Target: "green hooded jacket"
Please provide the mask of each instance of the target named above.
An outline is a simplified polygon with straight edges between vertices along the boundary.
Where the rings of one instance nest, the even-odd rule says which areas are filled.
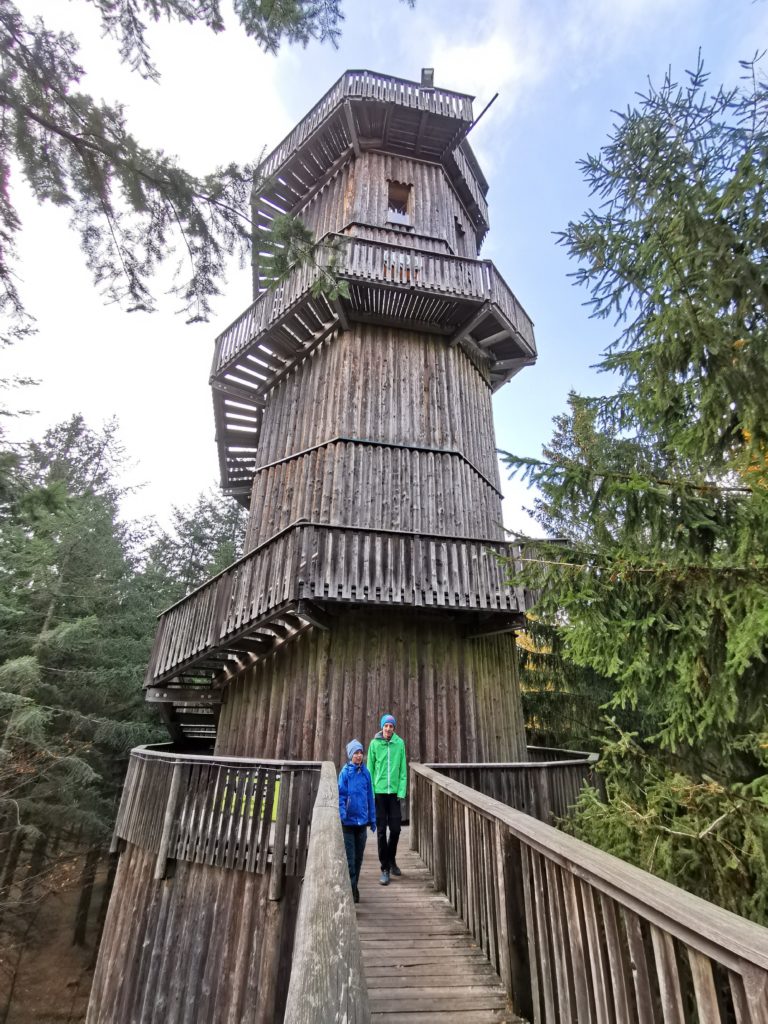
[[[404,742],[395,732],[387,742],[381,731],[370,741],[367,758],[367,767],[372,779],[374,794],[395,793],[399,799],[404,799],[406,794],[407,778],[406,751]]]

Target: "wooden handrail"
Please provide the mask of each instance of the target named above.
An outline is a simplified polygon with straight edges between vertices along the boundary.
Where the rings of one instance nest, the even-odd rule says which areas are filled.
[[[154,686],[176,677],[177,672],[205,658],[302,599],[326,601],[364,601],[377,604],[520,612],[524,602],[522,592],[507,582],[507,570],[495,555],[507,553],[506,542],[492,539],[398,531],[383,528],[361,529],[347,525],[297,521],[269,539],[166,611],[159,618],[158,633],[145,679],[145,686]]]
[[[336,771],[332,762],[323,762],[311,822],[311,837],[297,920],[284,1024],[366,1024],[371,1018],[355,912],[340,824]]]
[[[430,763],[427,767],[470,788],[549,824],[554,824],[570,815],[584,785],[590,785],[602,791],[602,781],[594,770],[600,755],[586,753],[576,758],[541,760],[531,758],[525,762],[499,763]],[[549,757],[556,753],[568,754],[572,752],[550,750]],[[530,753],[538,754],[537,748],[528,748]]]
[[[310,136],[328,116],[334,112],[345,100],[373,99],[449,115],[465,121],[468,128],[472,121],[472,96],[443,89],[424,89],[417,83],[366,70],[347,70],[329,89],[292,130],[264,160],[256,170],[257,180],[268,180]]]
[[[335,272],[345,280],[405,288],[493,303],[510,323],[530,354],[536,353],[532,320],[492,262],[386,243],[360,237],[329,233],[319,241],[337,245]],[[309,293],[327,256],[321,244],[318,266],[299,267],[278,290],[264,292],[216,338],[211,374],[212,380],[235,360],[249,344]],[[270,374],[265,366],[265,380]]]
[[[445,890],[503,980],[516,1011],[528,1019],[550,1024],[574,1020],[676,1022],[690,1019],[683,1006],[694,1007],[701,1023],[735,1019],[740,1024],[763,1024],[768,1018],[768,930],[737,916],[422,765],[413,764],[411,802],[412,841],[433,872],[436,886]]]
[[[163,878],[168,860],[194,862],[264,874],[271,865],[270,890],[277,900],[283,875],[303,875],[308,843],[310,811],[319,780],[320,762],[217,757],[182,753],[145,746],[135,748],[131,753],[114,832],[113,850],[121,840],[157,855],[155,878]]]

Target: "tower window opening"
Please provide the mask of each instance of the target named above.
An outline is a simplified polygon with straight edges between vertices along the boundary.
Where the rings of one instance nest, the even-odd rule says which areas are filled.
[[[387,218],[389,222],[406,225],[410,225],[410,196],[411,186],[395,181],[388,181],[388,209]]]

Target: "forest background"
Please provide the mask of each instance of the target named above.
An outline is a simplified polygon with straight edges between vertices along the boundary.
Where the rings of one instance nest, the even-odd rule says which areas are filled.
[[[609,141],[581,167],[596,204],[560,235],[598,319],[618,324],[601,364],[616,387],[599,396],[572,395],[541,458],[509,456],[509,465],[535,485],[534,515],[546,539],[524,537],[528,559],[522,580],[541,594],[521,656],[528,722],[536,738],[558,746],[602,749],[608,803],[587,792],[569,829],[587,840],[764,924],[768,905],[766,727],[768,384],[766,337],[766,89],[759,62],[747,61],[735,89],[711,89],[703,66],[650,86],[616,122]],[[142,704],[141,687],[157,612],[236,558],[243,524],[239,508],[211,492],[172,512],[169,525],[123,519],[127,458],[114,423],[97,429],[76,415],[26,444],[3,439],[0,454],[0,715],[4,732],[0,754],[0,971],[6,998],[0,1021],[13,1004],[22,955],[42,938],[43,907],[51,893],[77,892],[69,941],[84,945],[90,920],[97,934],[109,885],[108,871],[94,906],[94,886],[116,808],[127,749],[163,735]],[[95,235],[89,205],[117,154],[103,146],[91,178],[81,178],[66,147],[48,167],[43,144],[15,153],[32,171],[41,194],[67,205],[66,192],[78,184],[91,270],[125,304],[146,303],[164,234],[141,234],[142,199],[125,243],[134,247],[127,284],[108,242]],[[202,272],[192,276],[184,294],[194,316],[205,314],[222,268],[214,259],[247,242],[239,215],[217,224],[190,206]],[[160,200],[174,210],[195,192],[237,200],[249,175],[229,168],[206,182],[178,177]],[[29,94],[19,90],[9,105],[24,127]],[[6,275],[6,312],[18,313],[12,274]],[[323,37],[335,23],[309,22],[305,30]],[[302,21],[287,30],[286,40],[302,42]],[[10,319],[23,346],[27,322]],[[3,137],[6,148],[25,138],[23,131]],[[0,0],[6,27],[15,7]],[[297,16],[318,6],[286,4]],[[263,46],[277,45],[278,39],[255,33]],[[121,122],[102,118],[118,138]],[[5,229],[17,229],[6,208]]]

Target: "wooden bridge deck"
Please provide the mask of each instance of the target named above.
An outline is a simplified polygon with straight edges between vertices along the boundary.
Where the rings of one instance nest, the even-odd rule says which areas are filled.
[[[360,883],[360,902],[356,910],[373,1024],[491,1024],[519,1022],[520,1018],[510,1011],[501,982],[444,895],[435,892],[430,873],[417,855],[409,850],[408,828],[403,828],[397,860],[404,874],[385,887],[378,884],[379,870],[375,837],[369,835]]]

